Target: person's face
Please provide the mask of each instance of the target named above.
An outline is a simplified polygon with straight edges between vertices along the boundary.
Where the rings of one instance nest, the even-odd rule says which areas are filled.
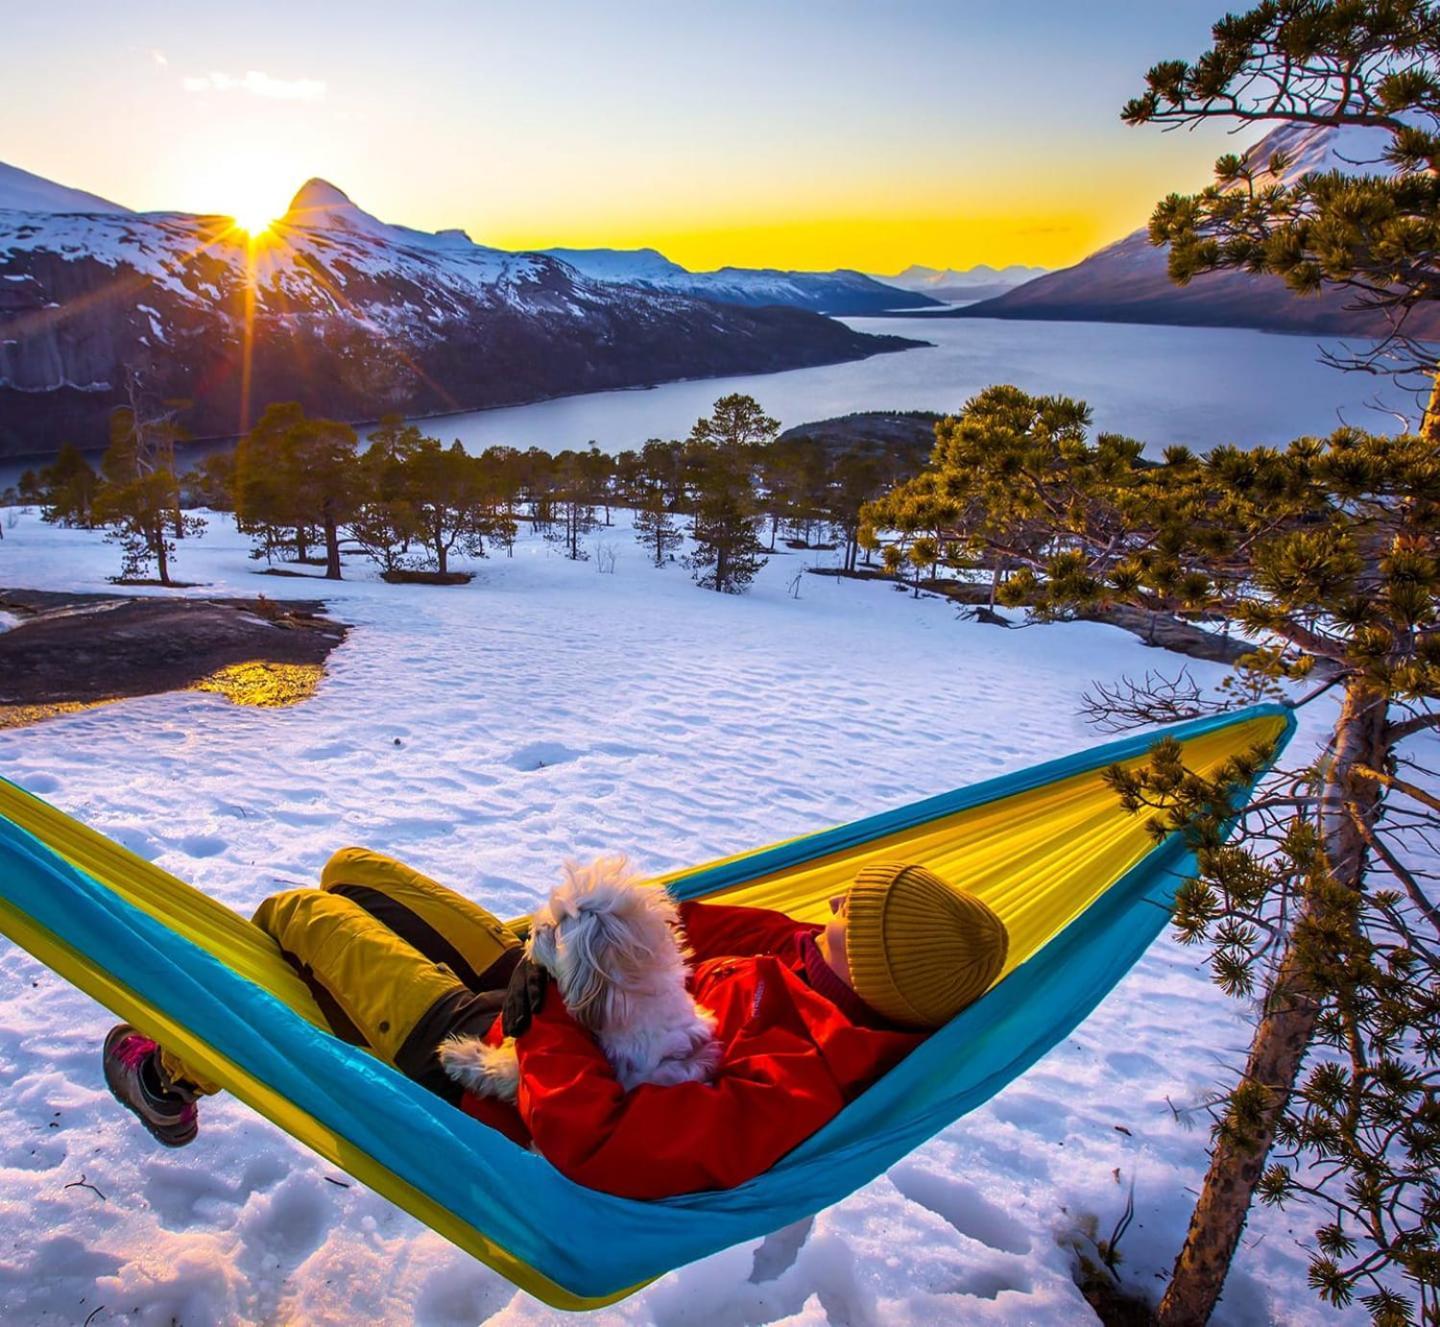
[[[838,977],[848,985],[852,985],[847,946],[848,924],[848,894],[841,894],[830,898],[831,919],[817,938],[817,945],[828,964]]]

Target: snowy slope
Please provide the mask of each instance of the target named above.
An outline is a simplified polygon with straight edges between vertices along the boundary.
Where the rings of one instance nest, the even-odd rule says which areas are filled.
[[[1347,310],[1353,296],[1334,292],[1303,298],[1289,291],[1278,279],[1235,272],[1209,273],[1180,288],[1168,278],[1166,251],[1151,246],[1144,228],[1096,252],[1074,267],[1051,273],[964,310],[967,316],[1006,318],[1065,319],[1246,327],[1299,332],[1364,334],[1385,328],[1383,317]],[[1351,126],[1284,125],[1272,131],[1246,152],[1248,159],[1262,171],[1261,182],[1270,177],[1265,169],[1275,153],[1282,150],[1289,158],[1281,179],[1288,183],[1306,172],[1335,170],[1359,174],[1387,173],[1389,168],[1379,157],[1389,137],[1384,131]],[[1440,311],[1422,304],[1411,314],[1406,330],[1419,337],[1440,337]]]
[[[42,212],[95,212],[124,214],[131,210],[90,193],[61,185],[16,167],[0,162],[0,210],[12,210]]]
[[[842,821],[1095,743],[1076,713],[1090,679],[1142,674],[1157,658],[1130,635],[1089,623],[1006,631],[956,619],[952,605],[865,583],[807,576],[797,601],[786,590],[797,569],[835,554],[777,555],[745,598],[701,593],[678,567],[651,568],[622,526],[590,536],[619,549],[613,576],[528,536],[461,589],[386,586],[362,563],[340,584],[255,577],[245,541],[218,515],[201,541],[184,541],[177,570],[208,594],[327,595],[335,615],[355,625],[315,699],[292,710],[243,710],[198,692],[133,700],[0,735],[0,771],[245,913],[273,890],[311,882],[334,847],[357,842],[393,852],[508,916],[530,909],[557,875],[563,857],[626,848],[648,872],[689,864]],[[1134,1178],[1136,1217],[1121,1246],[1125,1283],[1155,1293],[1180,1241],[1206,1158],[1205,1093],[1224,1080],[1248,1038],[1246,1010],[1208,982],[1196,954],[1163,939],[1077,1032],[994,1099],[818,1218],[679,1270],[587,1322],[742,1327],[932,1327],[936,1323],[1065,1326],[1095,1321],[1071,1282],[1077,1229],[1113,1229]],[[230,1099],[204,1102],[200,1140],[183,1153],[161,1152],[107,1096],[97,1049],[111,1017],[21,952],[0,943],[0,1240],[0,1321],[41,1327],[130,1325],[419,1323],[426,1327],[567,1323]],[[1250,1220],[1217,1327],[1357,1325],[1366,1315],[1323,1310],[1305,1284],[1304,1219],[1261,1210]],[[0,583],[103,591],[117,556],[96,532],[52,529],[23,513],[0,541]],[[1327,717],[1324,700],[1305,710],[1291,758],[1306,760]],[[1191,662],[1202,683],[1218,670]]]
[[[910,345],[896,338],[876,338],[794,308],[737,309],[674,291],[591,279],[551,256],[507,252],[473,243],[462,231],[423,232],[381,222],[326,181],[312,180],[300,190],[287,214],[254,240],[224,217],[172,213],[76,214],[0,211],[0,456],[54,451],[62,441],[103,447],[108,412],[123,401],[126,374],[139,371],[154,396],[192,401],[182,421],[193,435],[235,435],[271,400],[297,399],[312,410],[347,419],[374,419],[389,411],[430,413],[525,402],[568,393],[837,362]]]
[[[751,307],[779,305],[839,316],[855,316],[934,305],[937,301],[921,294],[901,296],[889,285],[847,268],[828,272],[799,272],[776,269],[749,269],[728,266],[709,272],[691,272],[653,250],[563,249],[542,250],[545,255],[560,259],[594,280],[632,284],[654,290]]]
[[[627,283],[658,280],[688,275],[687,270],[653,249],[620,250],[599,248],[583,249],[558,247],[540,251],[547,255],[566,263],[587,276],[597,280]]]

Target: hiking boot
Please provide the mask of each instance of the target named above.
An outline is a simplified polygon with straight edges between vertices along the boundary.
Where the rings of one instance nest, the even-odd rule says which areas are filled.
[[[198,1133],[198,1111],[193,1093],[167,1084],[160,1069],[158,1044],[129,1025],[122,1023],[113,1028],[107,1036],[103,1051],[104,1080],[115,1098],[135,1114],[156,1140],[168,1147],[179,1148],[193,1141]]]

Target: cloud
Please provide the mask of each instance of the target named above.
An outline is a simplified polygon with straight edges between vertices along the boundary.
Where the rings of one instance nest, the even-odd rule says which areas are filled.
[[[182,80],[184,89],[192,93],[225,92],[239,91],[253,96],[284,100],[318,101],[324,99],[328,87],[324,81],[303,78],[290,80],[276,78],[261,71],[251,70],[241,77],[217,71],[195,76],[187,76]]]
[[[161,68],[168,66],[168,59],[163,51],[151,48],[150,55],[154,63]]]

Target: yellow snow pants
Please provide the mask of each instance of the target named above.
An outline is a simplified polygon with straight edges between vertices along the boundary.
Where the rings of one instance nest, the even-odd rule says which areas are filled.
[[[298,888],[265,899],[253,921],[271,935],[310,987],[337,1036],[364,1047],[433,1089],[448,1095],[433,1052],[442,1039],[456,1033],[483,1034],[498,1013],[509,978],[521,955],[521,940],[488,911],[391,857],[353,846],[336,852],[324,868],[319,888]],[[220,1089],[191,1072],[178,1058],[162,1050],[163,1075],[209,1095]]]

